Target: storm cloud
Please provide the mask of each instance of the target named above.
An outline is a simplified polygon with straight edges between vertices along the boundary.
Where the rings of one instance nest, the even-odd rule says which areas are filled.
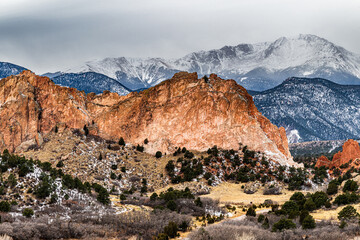
[[[1,0],[0,5],[0,61],[8,61],[28,68],[38,73],[61,70],[78,65],[86,61],[108,57],[155,57],[174,58],[182,56],[193,51],[216,49],[226,45],[272,41],[283,36],[294,36],[300,33],[317,35],[327,39],[353,52],[360,53],[360,0],[347,0],[341,1],[327,0],[226,0],[222,1],[210,0],[73,0]]]

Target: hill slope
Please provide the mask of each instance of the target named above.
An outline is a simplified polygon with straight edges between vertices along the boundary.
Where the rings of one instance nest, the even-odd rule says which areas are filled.
[[[340,85],[324,79],[294,78],[289,78],[280,85],[272,89],[262,92],[253,94],[255,104],[260,111],[275,124],[286,128],[289,142],[328,140],[342,140],[352,138],[358,139],[360,135],[360,86]]]

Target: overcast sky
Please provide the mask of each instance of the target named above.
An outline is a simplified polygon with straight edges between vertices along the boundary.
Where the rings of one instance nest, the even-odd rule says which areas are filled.
[[[301,33],[309,33],[323,37],[353,52],[360,53],[360,0],[209,0],[0,0],[0,61],[8,61],[28,68],[39,74],[49,71],[63,70],[69,67],[79,65],[85,61],[110,57],[158,57],[171,58],[180,57],[194,51],[216,49],[226,45],[236,45],[242,43],[253,43],[267,41],[273,41],[282,36],[295,36]]]

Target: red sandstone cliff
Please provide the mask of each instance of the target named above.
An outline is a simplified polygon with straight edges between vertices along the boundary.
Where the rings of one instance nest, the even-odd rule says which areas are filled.
[[[316,165],[315,163],[315,167],[320,168],[322,166],[326,166],[324,167],[330,168],[331,162],[327,157],[322,155],[323,156],[320,156],[317,160]]]
[[[331,162],[324,156],[319,157],[315,166],[317,167],[324,166],[331,168],[338,168],[342,165],[348,163],[350,168],[352,163],[354,163],[359,164],[357,163],[359,162],[354,160],[360,159],[360,147],[357,141],[350,139],[344,143],[342,148],[343,148],[342,152],[339,151],[339,152],[334,155],[332,160]],[[350,163],[351,160],[351,164]]]
[[[196,73],[176,73],[174,77],[140,93],[132,93],[126,96],[119,96],[115,93],[105,92],[99,95],[91,94],[86,94],[75,89],[57,86],[46,77],[35,76],[31,71],[25,71],[21,74],[0,80],[0,149],[8,148],[13,152],[22,143],[36,140],[39,145],[43,135],[49,132],[58,124],[64,124],[70,128],[82,128],[86,123],[92,133],[107,139],[118,140],[121,136],[128,142],[141,145],[146,137],[150,141],[145,150],[152,153],[158,150],[166,152],[173,151],[176,146],[202,151],[214,145],[227,149],[238,149],[240,143],[247,146],[251,149],[265,153],[282,164],[294,164],[288,148],[287,138],[283,128],[278,128],[258,112],[251,97],[245,89],[232,80],[223,80],[213,74],[209,77],[209,82],[198,78]]]

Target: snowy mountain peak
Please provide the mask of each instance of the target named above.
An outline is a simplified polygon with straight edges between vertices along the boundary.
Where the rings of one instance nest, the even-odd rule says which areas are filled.
[[[115,79],[130,89],[146,88],[157,84],[166,79],[171,78],[173,74],[180,71],[197,72],[199,76],[215,73],[224,78],[232,78],[248,89],[262,91],[280,84],[282,80],[292,76],[303,77],[316,77],[325,78],[341,84],[360,84],[360,56],[344,49],[323,38],[309,34],[301,34],[294,37],[282,37],[272,42],[266,42],[251,44],[244,43],[234,46],[225,46],[219,49],[194,52],[178,59],[146,58],[106,58],[102,60],[88,62],[80,67],[68,70],[65,72],[97,72]]]

